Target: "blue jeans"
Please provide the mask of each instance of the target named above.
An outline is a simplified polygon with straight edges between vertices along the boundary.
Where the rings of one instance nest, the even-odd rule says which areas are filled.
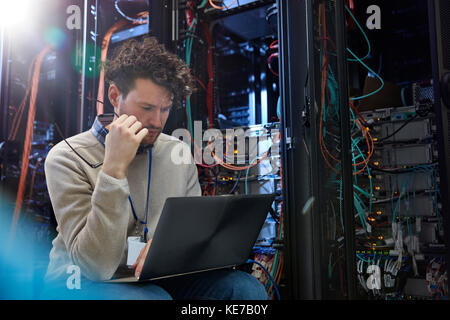
[[[264,287],[258,280],[248,273],[238,270],[226,269],[199,273],[195,274],[147,282],[127,283],[101,283],[85,280],[81,282],[81,289],[76,289],[70,290],[65,287],[59,286],[59,289],[48,290],[40,296],[43,299],[63,299],[68,300],[75,299],[116,300],[181,300],[185,299],[196,300],[267,300],[268,297]]]

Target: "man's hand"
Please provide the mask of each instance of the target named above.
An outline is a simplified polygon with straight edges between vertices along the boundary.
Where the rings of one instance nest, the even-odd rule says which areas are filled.
[[[132,267],[134,269],[135,267],[135,276],[138,280],[139,279],[148,251],[152,241],[152,239],[149,239],[144,248],[141,250],[139,255]]]
[[[109,132],[106,136],[105,143],[105,156],[103,166],[102,168],[103,172],[118,179],[124,178],[129,165],[134,158],[141,142],[148,133],[148,129],[144,128],[141,131],[142,125],[135,116],[122,115],[110,124]]]

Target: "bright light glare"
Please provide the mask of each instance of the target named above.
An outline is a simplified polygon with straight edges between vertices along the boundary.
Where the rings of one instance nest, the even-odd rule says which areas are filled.
[[[30,0],[0,0],[0,26],[8,28],[9,27],[16,27],[21,24],[25,22],[29,18],[31,9]]]

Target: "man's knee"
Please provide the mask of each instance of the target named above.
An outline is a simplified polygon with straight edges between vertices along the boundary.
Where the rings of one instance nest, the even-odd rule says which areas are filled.
[[[219,271],[215,274],[216,280],[213,291],[219,296],[219,299],[230,300],[267,300],[268,298],[265,288],[257,279],[250,274],[239,270],[226,270],[222,271]]]
[[[165,290],[159,286],[151,284],[145,287],[146,295],[145,293],[146,299],[151,300],[173,300],[172,296]]]
[[[265,288],[260,281],[250,274],[242,271],[234,271],[234,276],[235,278],[234,282],[232,299],[239,300],[267,300],[268,298]]]
[[[149,283],[129,283],[131,284],[121,283],[116,284],[108,283],[102,283],[94,286],[90,293],[94,299],[123,300],[173,300],[172,296],[165,290],[159,286]]]

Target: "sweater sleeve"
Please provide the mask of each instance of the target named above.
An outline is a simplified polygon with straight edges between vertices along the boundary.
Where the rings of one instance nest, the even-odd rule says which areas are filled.
[[[186,196],[201,196],[201,189],[198,178],[198,170],[196,165],[192,156],[191,157],[191,162],[188,166],[187,173],[186,182],[187,180],[186,192]]]
[[[64,150],[51,150],[45,162],[45,171],[48,190],[58,225],[59,231],[63,238],[71,261],[80,267],[83,275],[92,280],[100,281],[110,279],[120,263],[126,242],[129,206],[127,199],[129,192],[128,179],[116,179],[100,171],[94,189],[90,183],[86,174],[71,152]]]

